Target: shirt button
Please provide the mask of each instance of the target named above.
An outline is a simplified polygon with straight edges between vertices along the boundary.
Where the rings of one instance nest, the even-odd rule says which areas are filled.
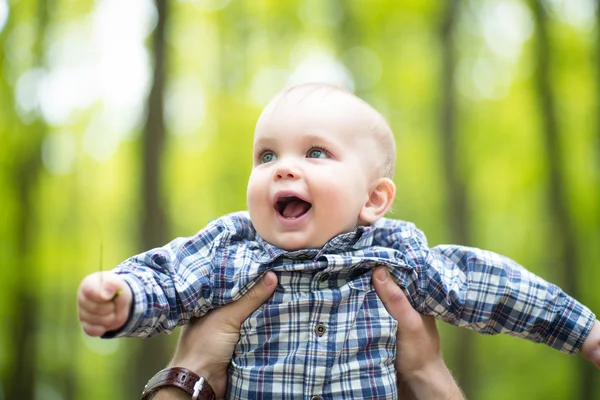
[[[320,282],[324,282],[328,280],[330,276],[330,274],[328,273],[324,273],[320,276],[319,280]]]
[[[324,399],[320,396],[313,396],[312,395],[311,400],[322,400]]]
[[[315,332],[317,335],[317,336],[321,337],[326,333],[327,329],[325,325],[323,324],[317,324],[315,327]]]

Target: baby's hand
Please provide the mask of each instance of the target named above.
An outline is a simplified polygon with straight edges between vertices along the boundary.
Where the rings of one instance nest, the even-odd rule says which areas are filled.
[[[582,355],[589,361],[593,363],[596,367],[600,369],[600,322],[596,320],[591,330],[589,335],[583,344],[581,350]]]
[[[91,274],[84,278],[79,287],[78,292],[78,310],[79,318],[83,329],[89,336],[101,336],[107,332],[121,328],[128,319],[133,296],[130,288],[123,278],[118,275],[108,272],[97,272]]]

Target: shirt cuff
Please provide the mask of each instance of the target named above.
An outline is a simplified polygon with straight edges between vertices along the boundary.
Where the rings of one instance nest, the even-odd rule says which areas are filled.
[[[561,311],[554,323],[549,326],[545,343],[549,346],[558,350],[569,354],[573,354],[579,351],[584,342],[587,338],[596,319],[594,313],[588,308],[571,297],[567,296],[567,302],[562,313]]]

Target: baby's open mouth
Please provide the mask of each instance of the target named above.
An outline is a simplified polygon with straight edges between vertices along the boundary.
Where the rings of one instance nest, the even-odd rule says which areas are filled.
[[[279,214],[286,218],[296,218],[300,217],[306,213],[312,206],[311,204],[295,196],[285,196],[278,199],[275,204],[275,208]]]

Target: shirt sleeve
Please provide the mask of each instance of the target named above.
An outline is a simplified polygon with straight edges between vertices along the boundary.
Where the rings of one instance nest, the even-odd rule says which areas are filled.
[[[133,294],[133,302],[129,318],[125,325],[117,331],[110,332],[102,337],[149,337],[159,333],[171,333],[176,326],[186,324],[191,317],[203,316],[211,307],[214,293],[213,275],[215,254],[226,236],[222,225],[217,219],[193,237],[176,239],[161,248],[156,248],[132,257],[118,265],[113,272],[122,276],[130,287]]]
[[[451,245],[442,245],[429,249],[422,233],[415,228],[416,234],[407,246],[413,250],[406,252],[409,263],[414,266],[410,273],[397,276],[407,289],[412,305],[420,312],[434,316],[456,326],[461,326],[489,335],[503,333],[523,338],[538,343],[542,343],[566,353],[576,353],[588,336],[596,317],[589,309],[567,294],[557,286],[546,281],[532,273],[511,259],[492,252],[470,247]]]

